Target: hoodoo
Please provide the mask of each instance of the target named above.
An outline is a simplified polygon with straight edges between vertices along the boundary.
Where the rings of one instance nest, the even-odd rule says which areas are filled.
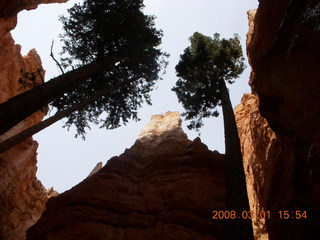
[[[223,210],[225,206],[223,155],[209,150],[198,138],[193,141],[189,140],[181,128],[180,114],[176,112],[168,112],[164,116],[160,115],[153,116],[151,121],[143,130],[133,146],[118,157],[111,158],[103,168],[70,190],[48,200],[46,210],[37,224],[30,228],[27,234],[27,240],[48,239],[54,240],[71,238],[84,239],[124,239],[128,240],[155,239],[197,239],[201,240],[218,239],[225,239],[224,220],[212,220],[212,210]]]

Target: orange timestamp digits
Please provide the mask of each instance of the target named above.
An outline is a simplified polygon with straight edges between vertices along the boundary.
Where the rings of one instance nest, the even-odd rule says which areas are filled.
[[[298,210],[292,211],[288,210],[284,210],[282,211],[278,211],[279,217],[281,219],[307,219],[307,211]]]
[[[216,220],[220,219],[251,219],[255,218],[266,219],[271,219],[271,212],[262,210],[258,212],[250,211],[245,211],[237,212],[233,210],[216,210],[212,211],[213,214],[212,219]],[[307,211],[303,210],[296,210],[292,211],[288,210],[281,210],[283,211],[278,211],[276,215],[275,216],[275,212],[273,216],[278,218],[286,220],[289,219],[293,219],[297,220],[302,219],[307,219]]]
[[[221,219],[253,219],[254,217],[258,217],[264,219],[270,219],[271,217],[270,211],[261,211],[257,214],[256,215],[254,211],[242,211],[239,213],[233,210],[230,211],[226,210],[216,210],[212,211],[213,214],[212,219],[216,220]]]

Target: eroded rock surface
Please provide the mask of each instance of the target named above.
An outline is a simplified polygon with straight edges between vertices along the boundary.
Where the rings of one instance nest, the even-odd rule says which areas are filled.
[[[320,1],[281,0],[277,1],[260,0],[258,11],[249,11],[250,24],[247,39],[247,51],[252,69],[250,84],[255,95],[245,95],[240,106],[236,110],[237,120],[249,185],[251,206],[254,211],[264,210],[271,211],[273,218],[264,220],[260,219],[255,219],[255,231],[257,239],[265,239],[268,234],[270,240],[287,239],[318,239],[320,231],[320,219],[319,215],[320,207],[320,142],[319,138],[320,122],[320,87],[319,82],[320,76],[319,65],[320,47],[319,43],[320,37],[319,31]],[[296,219],[296,211],[307,211],[307,219]],[[290,211],[289,220],[280,219],[279,211]]]
[[[88,176],[89,177],[96,173],[97,172],[103,167],[103,163],[101,162],[97,163],[96,165],[91,171]]]
[[[181,129],[181,120],[178,113],[168,113],[164,116],[154,116],[151,122],[142,132],[139,138],[132,147],[119,156],[111,158],[102,169],[70,190],[47,202],[47,208],[37,224],[30,228],[27,234],[27,239],[38,240],[48,239],[52,240],[63,239],[113,239],[117,240],[166,239],[197,239],[202,240],[225,239],[223,220],[212,221],[212,209],[220,210],[225,208],[224,199],[224,191],[225,183],[224,179],[223,156],[216,152],[212,152],[198,139],[190,141]]]
[[[246,174],[250,207],[256,216],[253,220],[255,239],[264,240],[269,238],[269,232],[268,225],[272,224],[267,219],[270,215],[274,221],[279,221],[278,211],[292,207],[294,186],[292,171],[294,167],[294,152],[291,139],[277,134],[271,129],[266,119],[261,116],[259,110],[259,101],[257,95],[253,94],[245,94],[242,99],[241,104],[236,107],[235,112],[243,156],[244,167]],[[279,232],[282,234],[283,239],[290,239],[290,230],[289,225],[293,225],[291,221],[290,224],[284,224]]]
[[[27,229],[38,220],[44,209],[47,198],[46,190],[36,178],[37,162],[36,154],[38,143],[30,138],[0,155],[0,240],[23,240]],[[8,99],[29,89],[32,84],[39,84],[43,83],[44,71],[42,67],[40,58],[35,50],[31,50],[26,57],[20,54],[21,47],[15,44],[10,32],[17,25],[17,20],[16,13],[25,8],[35,8],[41,1],[20,1],[0,1],[0,103],[7,101]],[[45,109],[34,114],[23,121],[4,134],[0,136],[1,141],[41,121],[45,114]],[[28,74],[34,74],[36,80],[29,86]]]
[[[2,18],[6,18],[15,17],[18,13],[19,12],[23,10],[29,10],[37,8],[38,5],[45,3],[45,4],[50,3],[64,3],[68,1],[69,0],[14,0],[10,1],[6,0],[0,0],[0,17]]]
[[[44,209],[46,198],[45,190],[42,185],[36,178],[36,152],[38,144],[30,138],[0,155],[0,238],[5,240],[14,239],[14,240],[25,239],[25,235],[26,229],[36,222]],[[0,86],[0,102],[3,102],[12,97],[28,89],[21,89],[22,85],[18,83],[22,72],[35,72],[39,70],[39,74],[43,76],[44,72],[42,69],[40,59],[35,50],[31,50],[27,57],[22,57],[20,53],[20,45],[15,45],[10,33],[6,32],[0,39],[0,77],[1,81]],[[42,120],[44,113],[40,111],[34,114],[22,122],[6,133],[0,136],[1,141],[25,129]],[[6,20],[2,20],[2,25],[5,22],[12,24],[11,19]],[[42,81],[40,75],[36,81]],[[10,25],[7,29],[11,28]]]
[[[250,65],[252,66],[253,76],[251,79],[252,90],[258,94],[260,101],[260,109],[262,116],[266,117],[269,123],[274,130],[280,133],[296,135],[310,144],[318,142],[320,134],[319,126],[320,112],[320,93],[319,95],[320,85],[319,83],[320,75],[319,67],[320,57],[320,0],[307,0],[303,1],[299,0],[276,0],[272,1],[266,0],[261,0],[256,14],[251,14],[251,19],[254,21],[252,35],[247,43],[247,51],[249,58]]]

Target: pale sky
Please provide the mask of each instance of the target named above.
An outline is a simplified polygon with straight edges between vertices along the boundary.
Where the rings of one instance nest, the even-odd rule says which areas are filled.
[[[217,32],[224,38],[232,37],[234,33],[238,33],[241,39],[243,50],[245,55],[245,41],[248,28],[247,11],[258,7],[258,0],[145,0],[144,13],[157,16],[156,26],[163,30],[164,35],[161,48],[170,54],[169,65],[162,81],[157,82],[157,88],[152,94],[152,106],[145,105],[139,112],[140,122],[133,122],[114,130],[107,130],[94,127],[86,136],[85,142],[80,138],[74,139],[75,129],[68,131],[62,127],[63,121],[58,122],[33,137],[39,142],[38,155],[38,177],[46,188],[53,187],[60,193],[83,181],[98,162],[106,163],[111,157],[119,155],[132,146],[137,138],[142,128],[149,122],[152,115],[157,114],[163,114],[168,111],[176,111],[183,112],[183,108],[178,102],[176,95],[171,90],[177,80],[174,67],[178,62],[179,56],[189,44],[188,39],[195,31],[210,36]],[[30,49],[35,48],[41,57],[47,80],[60,74],[58,68],[50,57],[50,48],[52,40],[55,40],[54,52],[57,59],[61,48],[58,36],[62,31],[62,25],[58,20],[59,15],[66,14],[66,10],[79,1],[71,0],[65,4],[56,4],[40,5],[36,10],[20,12],[18,16],[18,25],[12,33],[16,43],[22,45],[22,52],[25,56]],[[205,121],[205,126],[201,128],[201,140],[212,150],[217,150],[222,153],[224,152],[224,137],[222,115],[217,118],[210,118]],[[247,62],[247,68],[235,84],[229,86],[232,103],[234,107],[239,104],[243,93],[252,92],[248,85],[250,68]],[[191,141],[199,135],[194,131],[189,131],[184,122],[183,128]]]

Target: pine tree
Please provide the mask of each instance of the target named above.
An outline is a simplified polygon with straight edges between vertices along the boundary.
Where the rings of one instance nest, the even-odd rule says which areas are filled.
[[[171,90],[175,91],[179,100],[182,104],[186,111],[183,115],[192,122],[187,126],[191,129],[199,129],[203,124],[203,118],[212,116],[215,117],[219,116],[218,106],[222,106],[223,112],[225,132],[226,176],[226,203],[228,211],[236,211],[238,218],[228,220],[228,227],[227,231],[229,239],[241,239],[248,240],[253,239],[253,233],[251,219],[242,219],[242,212],[250,210],[247,192],[245,175],[242,160],[241,148],[235,119],[227,87],[225,82],[232,83],[243,71],[245,67],[240,42],[237,35],[229,39],[220,39],[219,34],[215,34],[213,38],[201,34],[196,31],[190,39],[191,45],[185,49],[184,53],[180,56],[180,60],[176,67],[176,71],[179,78],[175,87]]]
[[[0,105],[0,134],[5,132],[24,119],[48,104],[54,106],[59,113],[81,102],[115,86],[121,85],[121,87],[75,111],[70,114],[66,122],[67,128],[74,124],[77,129],[77,135],[84,136],[86,129],[90,127],[90,123],[100,124],[107,129],[119,127],[123,123],[127,123],[129,119],[138,120],[137,111],[144,102],[151,104],[149,95],[166,64],[165,58],[167,54],[158,49],[161,42],[162,32],[156,29],[154,23],[154,16],[145,15],[142,11],[143,7],[143,1],[115,0],[86,0],[81,4],[75,4],[69,11],[69,16],[62,16],[61,20],[63,24],[64,32],[61,37],[64,44],[63,51],[62,65],[68,72],[17,96]]]

